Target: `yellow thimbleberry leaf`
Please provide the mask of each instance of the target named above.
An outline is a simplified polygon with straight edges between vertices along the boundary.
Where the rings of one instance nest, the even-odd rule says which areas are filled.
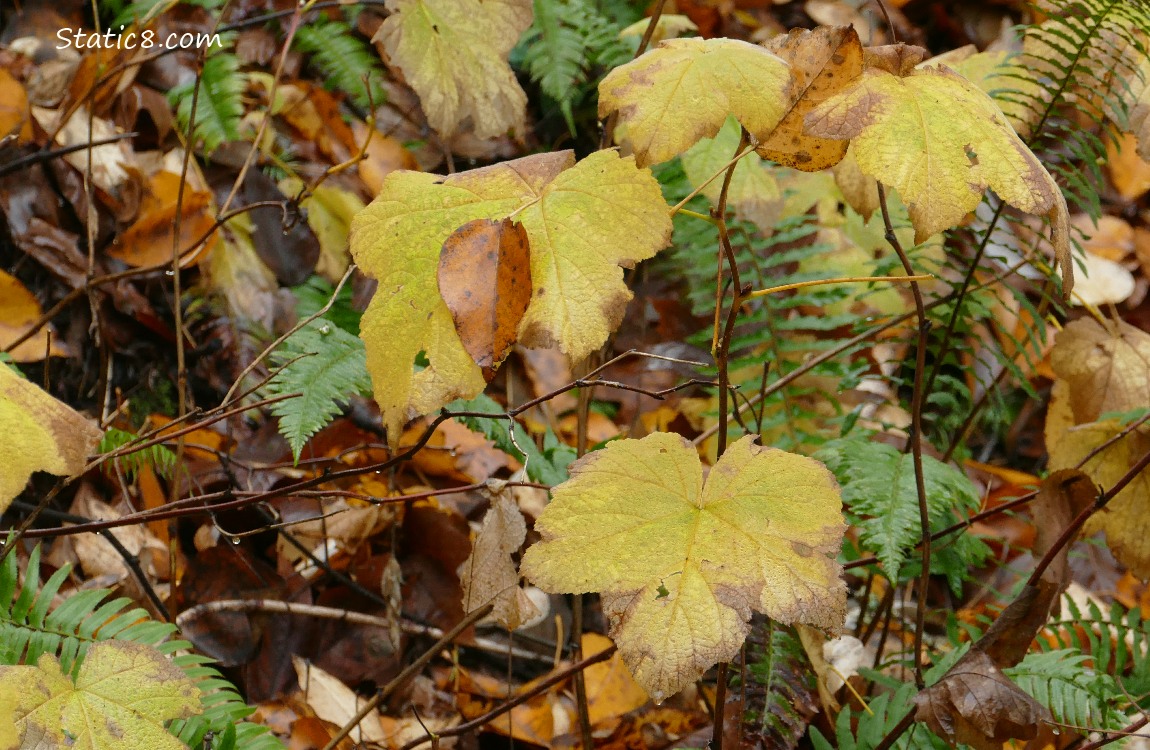
[[[526,551],[521,571],[538,586],[553,593],[601,592],[613,639],[639,684],[658,701],[698,679],[706,669],[735,655],[747,636],[752,609],[784,623],[803,623],[833,631],[841,627],[845,609],[845,587],[836,558],[845,529],[838,486],[826,467],[812,459],[755,444],[750,436],[733,443],[704,480],[702,464],[690,443],[675,434],[655,433],[641,440],[619,440],[573,464],[572,478],[554,489],[553,499],[535,524],[544,539]]]
[[[750,132],[762,140],[774,129],[789,107],[790,70],[787,63],[762,47],[736,40],[687,38],[668,40],[631,62],[616,68],[603,79],[599,87],[599,115],[605,117],[616,110],[639,166],[660,163],[682,153],[701,139],[715,136],[730,113]]]
[[[31,382],[23,379],[7,366],[0,362],[0,423],[4,428],[0,433],[0,455],[4,456],[5,467],[0,473],[0,512],[4,511],[10,503],[24,488],[33,472],[43,471],[62,476],[73,476],[83,471],[87,457],[96,447],[102,433],[93,423]]]
[[[989,187],[1005,202],[1030,213],[1051,216],[1052,243],[1064,276],[1064,291],[1067,295],[1072,285],[1067,207],[1059,187],[1037,158],[1018,137],[994,101],[973,84],[945,66],[920,67],[901,77],[879,68],[868,69],[854,86],[822,103],[806,116],[806,133],[825,138],[852,139],[852,151],[861,172],[897,190],[907,205],[918,242],[956,225],[976,207]]]
[[[769,166],[755,154],[748,154],[736,164],[728,190],[727,199],[738,215],[765,228],[773,226],[782,208],[783,194]],[[734,118],[729,118],[714,139],[702,139],[681,156],[681,161],[685,174],[693,187],[698,187],[710,179],[701,192],[714,204],[718,204],[724,179],[722,176],[711,179],[731,161],[740,142],[740,127]]]
[[[9,711],[21,747],[67,747],[76,750],[107,750],[111,748],[177,750],[186,746],[164,729],[164,722],[201,713],[200,691],[183,671],[153,647],[126,641],[104,641],[91,644],[75,681],[62,673],[59,662],[51,655],[41,656],[38,666],[0,667],[0,705]]]
[[[508,55],[532,20],[532,0],[388,0],[386,7],[390,13],[375,37],[418,95],[430,125],[443,135],[452,135],[463,121],[471,120],[476,137],[487,138],[501,135],[512,129],[522,130],[526,108],[526,97],[508,63]]]
[[[519,341],[529,346],[556,344],[575,360],[600,347],[621,319],[630,294],[623,283],[622,268],[654,254],[668,243],[672,226],[659,186],[648,170],[637,169],[632,158],[620,158],[615,151],[597,152],[576,165],[570,150],[527,157],[446,177],[396,170],[385,179],[379,196],[353,220],[350,247],[356,263],[380,284],[360,324],[375,394],[389,439],[396,441],[406,420],[435,411],[453,399],[477,396],[485,384],[483,373],[462,343],[451,313],[440,294],[437,274],[443,242],[464,224],[479,219],[514,219],[527,231],[533,295],[519,326]]]

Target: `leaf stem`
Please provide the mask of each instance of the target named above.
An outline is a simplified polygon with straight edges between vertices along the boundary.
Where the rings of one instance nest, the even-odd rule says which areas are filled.
[[[766,296],[772,294],[807,287],[847,283],[902,282],[914,282],[931,280],[936,277],[930,274],[922,274],[911,276],[885,276],[863,277],[845,277],[811,280],[786,284],[754,291],[743,296],[744,301]]]

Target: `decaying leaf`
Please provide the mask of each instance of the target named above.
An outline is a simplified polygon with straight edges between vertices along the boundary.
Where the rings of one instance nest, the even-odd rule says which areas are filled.
[[[103,433],[87,419],[30,382],[22,378],[0,362],[0,422],[4,427],[0,434],[0,455],[4,456],[4,470],[0,472],[0,513],[23,489],[34,471],[44,471],[61,476],[71,476],[83,471],[87,457],[95,448]]]
[[[634,152],[639,166],[666,161],[685,151],[700,139],[714,137],[730,113],[755,137],[766,138],[785,114],[791,74],[786,62],[763,48],[742,41],[720,38],[706,40],[690,38],[668,40],[631,62],[613,69],[599,85],[599,112],[601,119],[618,110],[621,125],[626,127],[626,142]]]
[[[937,683],[924,690],[915,697],[916,720],[924,722],[936,733],[953,743],[965,743],[978,750],[1000,750],[1008,739],[1029,739],[1036,736],[1040,723],[1051,719],[1049,711],[1010,680],[984,652],[975,650],[969,653]]]
[[[772,227],[780,214],[783,203],[782,192],[768,165],[755,155],[747,155],[736,164],[727,194],[728,204],[733,207],[738,215],[764,228]],[[681,160],[685,174],[693,186],[698,187],[711,178],[733,158],[740,141],[740,125],[731,116],[713,139],[702,139],[683,154]],[[706,183],[701,192],[714,204],[718,204],[723,180],[721,176]]]
[[[520,324],[531,300],[531,283],[528,239],[525,229],[511,220],[476,219],[463,225],[445,240],[438,262],[438,289],[451,315],[462,344],[489,382],[517,339]]]
[[[1045,427],[1045,438],[1051,470],[1074,467],[1094,453],[1081,468],[1102,489],[1113,487],[1150,448],[1150,435],[1145,428],[1136,429],[1121,439],[1117,439],[1124,428],[1120,419],[1099,419],[1109,414],[1126,413],[1145,408],[1150,402],[1150,334],[1121,321],[1107,321],[1107,327],[1088,317],[1069,323],[1058,335],[1050,356],[1056,377]],[[1084,533],[1103,531],[1115,557],[1143,581],[1150,577],[1150,513],[1146,513],[1146,502],[1150,494],[1150,472],[1143,472],[1086,523]]]
[[[107,748],[151,748],[176,750],[186,747],[164,728],[164,722],[201,713],[199,690],[182,670],[152,647],[128,641],[99,641],[90,646],[75,681],[61,672],[59,662],[51,655],[41,656],[38,666],[18,666],[0,667],[0,705],[11,710],[19,742],[2,746],[6,750],[20,748],[74,748],[78,750],[103,750]],[[2,717],[0,713],[0,739],[4,738]]]
[[[376,35],[392,62],[400,68],[411,87],[418,93],[429,123],[443,136],[453,135],[465,120],[470,120],[479,139],[499,136],[510,130],[522,131],[525,115],[526,97],[507,61],[508,54],[532,20],[532,0],[388,0],[387,8],[390,13]]]
[[[317,717],[338,726],[344,725],[356,715],[366,699],[359,696],[338,678],[301,658],[293,655],[292,664],[305,699]],[[378,712],[372,711],[357,723],[350,736],[358,742],[383,743],[387,738],[381,724]]]
[[[457,571],[462,586],[464,611],[470,612],[490,602],[494,604],[492,615],[496,621],[511,631],[538,614],[538,609],[519,585],[519,577],[511,556],[518,551],[526,537],[526,523],[518,507],[507,490],[495,494],[482,526],[474,541],[470,555]]]
[[[484,386],[483,373],[461,342],[451,315],[438,290],[437,271],[443,242],[462,225],[477,219],[515,218],[526,231],[530,247],[532,297],[519,328],[519,342],[529,346],[547,346],[554,342],[572,359],[580,359],[599,347],[621,320],[631,294],[624,283],[622,267],[654,255],[669,240],[671,225],[659,186],[648,171],[636,169],[633,159],[619,157],[615,151],[599,151],[575,165],[570,151],[532,156],[446,177],[403,171],[390,173],[378,198],[354,218],[350,250],[363,271],[379,279],[379,288],[360,324],[377,398],[390,440],[396,440],[406,419],[434,411],[455,398],[473,398]],[[415,372],[419,359],[428,365]]]
[[[820,26],[813,30],[793,29],[788,34],[775,37],[766,44],[766,48],[790,64],[794,81],[792,95],[794,102],[773,132],[757,149],[760,155],[780,164],[804,171],[814,172],[837,164],[846,153],[848,142],[803,134],[804,118],[814,107],[845,88],[861,74],[863,69],[863,50],[857,33],[852,26]]]
[[[714,663],[732,658],[745,640],[752,609],[785,623],[801,622],[832,631],[842,626],[846,592],[835,557],[844,531],[838,487],[827,469],[812,459],[756,445],[750,435],[732,444],[704,481],[698,454],[688,441],[670,433],[655,433],[641,440],[619,440],[581,459],[571,469],[572,479],[554,489],[552,501],[535,525],[544,538],[526,552],[521,568],[525,575],[543,589],[556,593],[601,592],[613,639],[640,685],[656,700],[662,700],[698,678]]]
[[[1035,156],[1017,136],[993,100],[960,75],[943,66],[907,70],[907,65],[917,58],[892,53],[882,58],[886,67],[905,73],[902,77],[878,66],[868,69],[856,84],[810,111],[805,120],[807,134],[829,138],[852,139],[852,152],[862,173],[896,189],[907,204],[918,242],[956,225],[977,206],[988,186],[1004,201],[1024,211],[1051,217],[1053,247],[1064,278],[1064,293],[1069,295],[1073,281],[1066,202],[1057,184]]]

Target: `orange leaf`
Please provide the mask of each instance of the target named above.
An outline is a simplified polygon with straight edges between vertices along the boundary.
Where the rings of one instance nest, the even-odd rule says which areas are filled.
[[[0,270],[0,350],[4,350],[20,337],[25,334],[42,315],[41,306],[33,294],[16,278]],[[56,356],[68,356],[68,351],[53,337],[49,353],[47,336],[52,326],[45,326],[35,335],[17,346],[9,353],[15,362],[31,362],[43,360],[46,353]]]
[[[482,369],[488,383],[516,340],[520,322],[531,300],[530,262],[526,230],[509,219],[498,220],[478,219],[463,225],[446,239],[439,259],[438,278],[440,292],[451,314],[464,349]]]
[[[149,266],[171,261],[174,229],[180,177],[172,172],[160,171],[150,181],[149,188],[135,222],[120,234],[116,242],[107,251],[108,255],[134,267]],[[211,193],[192,190],[186,186],[182,198],[179,245],[181,254],[187,252],[213,228],[214,220],[211,214]],[[197,255],[210,250],[218,240],[218,234],[213,232]],[[185,258],[181,263],[185,265],[193,259]]]

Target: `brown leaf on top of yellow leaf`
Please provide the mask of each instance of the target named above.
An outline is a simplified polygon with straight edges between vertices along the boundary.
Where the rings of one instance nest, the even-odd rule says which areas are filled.
[[[651,699],[627,669],[617,651],[608,660],[590,665],[584,671],[589,717],[592,725],[630,712],[648,703]],[[583,633],[581,642],[584,659],[599,653],[614,645],[610,639],[596,633]]]
[[[0,434],[0,455],[4,456],[5,468],[0,474],[0,513],[23,490],[33,472],[44,471],[60,476],[74,476],[83,470],[88,456],[95,448],[103,433],[89,420],[32,383],[22,378],[8,366],[0,362],[0,423],[5,427]]]
[[[521,571],[538,586],[553,593],[601,592],[612,638],[638,683],[658,702],[696,680],[714,663],[732,658],[745,641],[752,609],[786,623],[802,622],[832,631],[841,628],[845,605],[845,587],[836,558],[844,530],[839,489],[829,471],[815,460],[756,444],[750,435],[732,444],[705,480],[696,449],[678,434],[655,433],[640,440],[620,440],[588,455],[571,467],[571,479],[553,489],[553,500],[535,524],[543,539],[525,552]],[[627,498],[626,513],[618,513],[620,497]]]
[[[807,133],[823,137],[850,139],[860,171],[896,189],[907,204],[918,242],[958,224],[979,204],[987,187],[994,190],[1001,199],[1025,212],[1050,216],[1055,255],[1062,272],[1064,293],[1069,295],[1073,281],[1066,202],[1057,184],[1029,148],[1019,139],[993,100],[963,77],[946,67],[919,68],[901,78],[879,67],[868,69],[854,86],[819,105],[806,118]],[[895,56],[893,65],[905,69],[906,56]]]
[[[78,750],[103,750],[109,748],[154,748],[158,750],[176,750],[187,747],[165,729],[164,722],[201,713],[200,691],[184,672],[153,647],[128,641],[99,641],[91,644],[74,680],[62,671],[59,661],[51,654],[41,656],[37,666],[26,665],[0,667],[0,708],[10,710],[20,747],[71,748]],[[4,737],[3,723],[0,723],[0,738]]]
[[[508,62],[508,55],[532,20],[532,0],[387,0],[389,15],[376,34],[391,62],[399,67],[407,81],[418,94],[430,125],[443,136],[451,136],[465,120],[470,120],[478,137],[487,138],[502,135],[511,130],[522,131],[525,118],[526,97]]]
[[[669,240],[671,223],[659,186],[648,170],[637,169],[634,160],[601,150],[574,165],[571,151],[541,154],[445,177],[402,171],[389,175],[379,196],[352,221],[351,252],[364,272],[379,279],[379,288],[360,325],[376,396],[390,440],[397,440],[402,426],[409,418],[434,411],[454,398],[476,396],[484,387],[483,373],[462,344],[450,311],[438,291],[437,271],[444,241],[460,226],[476,219],[501,219],[513,215],[528,233],[533,297],[519,328],[519,341],[527,346],[547,346],[554,342],[572,359],[580,359],[599,347],[621,320],[631,295],[623,281],[623,268],[656,254]],[[422,351],[429,365],[415,373],[415,361]]]
[[[26,334],[42,315],[42,309],[36,297],[16,278],[0,269],[0,352],[9,348],[14,341]],[[13,348],[8,352],[13,361],[23,363],[41,361],[49,354],[53,356],[68,356],[69,352],[54,334],[55,328],[49,323],[37,333]],[[52,336],[49,350],[49,334]]]
[[[526,537],[526,522],[510,493],[505,490],[495,493],[480,530],[474,540],[471,553],[457,571],[462,586],[464,612],[471,612],[490,602],[494,605],[491,616],[505,628],[513,630],[537,615],[538,610],[519,584],[519,576],[511,556],[518,552]]]
[[[511,220],[476,219],[461,226],[444,241],[438,264],[438,289],[451,315],[463,346],[482,371],[486,381],[490,382],[517,339],[520,324],[531,300],[530,257],[526,229]]]
[[[819,138],[803,133],[804,119],[807,113],[823,101],[842,90],[861,74],[863,69],[863,50],[857,33],[852,26],[820,26],[813,30],[794,29],[769,41],[765,47],[790,64],[793,78],[792,105],[769,137],[758,145],[757,150],[761,156],[783,165],[804,171],[813,172],[832,166],[844,157],[849,141]]]
[[[167,171],[159,171],[150,181],[135,222],[125,229],[108,249],[107,254],[133,267],[150,266],[172,261],[173,236],[181,176]],[[212,196],[210,192],[184,188],[181,205],[179,252],[183,255],[201,243],[193,255],[180,261],[185,266],[213,249],[218,241],[218,233],[213,231],[215,223],[211,208]]]
[[[1092,318],[1083,318],[1069,323],[1057,336],[1050,358],[1055,375],[1069,385],[1069,404],[1075,425],[1094,422],[1106,413],[1126,412],[1150,406],[1150,334],[1122,321],[1108,322],[1109,329]]]
[[[742,41],[723,38],[707,39],[690,38],[668,40],[636,59],[611,71],[599,84],[599,114],[602,119],[617,111],[621,125],[626,126],[626,144],[633,150],[639,166],[664,162],[682,153],[703,138],[715,137],[729,114],[757,138],[766,138],[785,114],[791,82],[788,63],[765,49]]]

